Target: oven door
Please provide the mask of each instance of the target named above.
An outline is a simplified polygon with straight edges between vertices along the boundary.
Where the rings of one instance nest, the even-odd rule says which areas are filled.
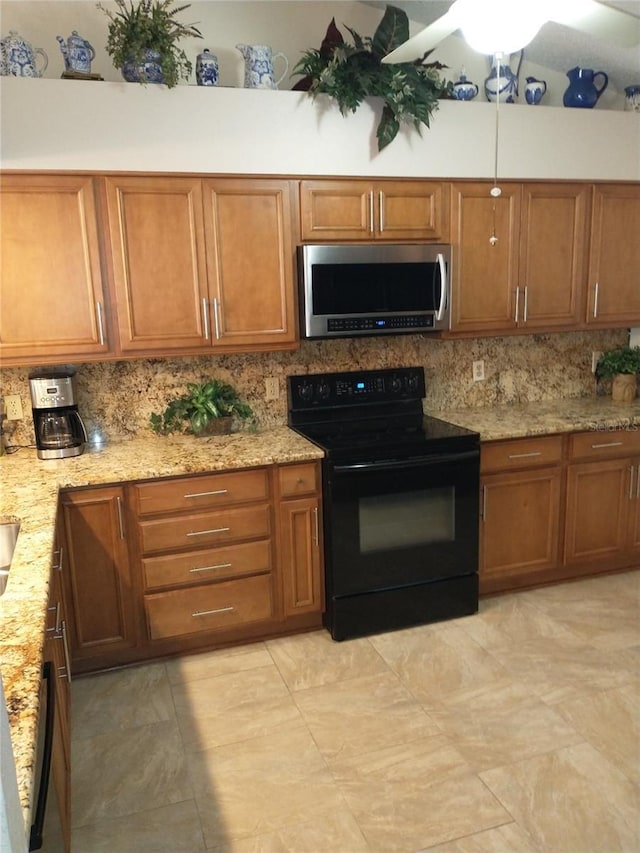
[[[385,461],[363,464],[326,464],[324,489],[325,549],[327,596],[335,598],[374,592],[478,573],[479,449],[456,453],[440,453],[415,459]]]

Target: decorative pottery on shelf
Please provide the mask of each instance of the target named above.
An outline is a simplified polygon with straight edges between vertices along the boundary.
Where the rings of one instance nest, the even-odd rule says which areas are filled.
[[[505,56],[501,58],[496,55],[492,56],[492,63],[489,75],[484,82],[484,89],[487,100],[491,102],[514,103],[518,92],[518,79],[524,51],[520,51],[520,57],[518,61],[517,70],[513,71],[510,66],[511,56]]]
[[[567,72],[570,83],[563,96],[563,103],[565,107],[586,108],[593,108],[601,95],[606,89],[608,85],[608,75],[603,71],[595,71],[586,68],[576,67]],[[601,86],[596,85],[599,77],[601,81]]]
[[[547,90],[547,85],[545,81],[537,79],[533,77],[527,77],[524,89],[525,100],[528,105],[535,105],[539,104]]]
[[[196,58],[195,71],[197,86],[218,86],[219,73],[218,58],[208,49],[204,49]]]
[[[640,84],[636,84],[625,87],[624,91],[625,93],[625,103],[624,107],[625,111],[640,112]]]
[[[631,402],[635,399],[637,391],[637,376],[634,374],[618,374],[613,377],[612,384],[612,400],[615,402]]]
[[[35,48],[15,31],[11,30],[8,35],[0,40],[0,75],[5,76],[34,77],[41,77],[48,66],[48,56],[42,48]]]
[[[133,59],[127,60],[121,69],[121,73],[126,82],[149,83],[164,83],[164,77],[160,61],[161,57],[159,52],[148,49],[144,53],[144,59],[141,63]]]
[[[64,60],[65,66],[65,71],[83,74],[91,74],[91,63],[95,57],[95,51],[92,45],[85,39],[80,36],[77,31],[73,30],[71,35],[66,39],[59,35],[57,37]]]
[[[237,44],[236,48],[241,52],[245,62],[244,73],[244,88],[276,89],[287,73],[289,68],[288,60],[284,54],[280,52],[273,54],[271,47],[264,45],[255,45]],[[280,77],[275,77],[274,63],[279,58],[284,64],[284,69]]]
[[[467,79],[463,69],[458,80],[452,84],[453,95],[454,99],[464,101],[469,101],[477,96],[479,89],[477,85]]]

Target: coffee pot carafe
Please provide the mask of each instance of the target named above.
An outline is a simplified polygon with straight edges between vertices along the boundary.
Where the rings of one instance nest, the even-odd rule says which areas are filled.
[[[75,403],[73,383],[74,371],[37,371],[30,375],[29,380],[37,453],[39,459],[55,459],[76,456],[83,453],[87,437],[86,429]]]

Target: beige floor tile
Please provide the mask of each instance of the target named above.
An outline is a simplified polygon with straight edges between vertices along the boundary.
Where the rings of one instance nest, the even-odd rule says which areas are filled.
[[[109,818],[100,822],[75,829],[72,836],[72,853],[138,853],[202,853],[205,849],[198,811],[193,799],[182,802],[113,819]]]
[[[189,757],[189,770],[203,827],[206,845],[216,848],[235,840],[272,832],[308,820],[310,815],[333,811],[345,805],[337,786],[309,732],[303,729],[295,729],[288,733],[279,733],[192,753]]]
[[[273,662],[264,643],[257,643],[226,649],[179,657],[165,662],[168,677],[171,684],[178,684],[194,680],[249,670],[264,666],[272,666]]]
[[[640,692],[636,686],[626,685],[620,688],[595,694],[575,700],[569,700],[558,705],[558,710],[589,743],[602,753],[631,780],[640,786]]]
[[[428,848],[429,853],[542,853],[525,831],[515,823],[509,823],[447,843]],[[427,853],[424,849],[418,853]]]
[[[156,723],[75,741],[72,746],[72,826],[77,827],[192,798],[193,794],[187,773],[184,751],[176,721]]]
[[[528,691],[524,685],[514,682],[506,681],[457,693],[456,701],[429,711],[431,718],[437,723],[473,769],[477,772],[583,741],[583,737],[575,729],[557,710],[549,706]]]
[[[245,839],[232,840],[221,847],[209,848],[208,853],[369,853],[371,849],[365,840],[355,820],[345,806],[327,814],[315,814],[312,820],[285,827],[280,830]]]
[[[439,733],[439,729],[393,673],[387,672],[296,692],[294,698],[315,741],[326,760],[331,764],[337,760],[387,746],[405,744],[426,736]]]
[[[358,639],[335,643],[327,631],[323,630],[267,641],[267,647],[287,684],[291,690],[295,691],[345,680],[350,678],[383,672],[387,670],[386,664],[367,639]]]
[[[287,731],[304,725],[301,715],[276,667],[273,663],[269,666],[176,684],[172,687],[178,723],[186,750],[199,750],[279,731]]]
[[[628,853],[640,849],[640,824],[638,820],[639,789],[634,785],[589,744],[584,743],[482,773],[480,777],[495,794],[541,850],[568,853],[612,853],[619,850]]]
[[[175,720],[174,706],[164,664],[159,663],[140,666],[100,675],[74,679],[72,693],[72,735],[76,740],[156,722]]]
[[[386,851],[415,851],[511,821],[511,817],[478,777],[470,771],[466,763],[445,736],[439,735],[408,744],[378,750],[340,762],[332,768],[333,774],[371,849],[379,853]]]
[[[457,692],[478,686],[486,687],[494,683],[503,681],[507,673],[499,661],[472,639],[462,626],[463,619],[449,622],[380,635],[370,638],[371,642],[391,668],[425,708],[436,707],[451,693],[454,699]]]

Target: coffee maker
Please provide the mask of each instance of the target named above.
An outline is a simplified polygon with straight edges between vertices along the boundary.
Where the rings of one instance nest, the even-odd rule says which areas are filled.
[[[38,459],[55,459],[76,456],[82,454],[87,440],[86,430],[75,403],[73,381],[76,372],[70,370],[56,370],[48,372],[38,371],[30,374],[29,382]]]

